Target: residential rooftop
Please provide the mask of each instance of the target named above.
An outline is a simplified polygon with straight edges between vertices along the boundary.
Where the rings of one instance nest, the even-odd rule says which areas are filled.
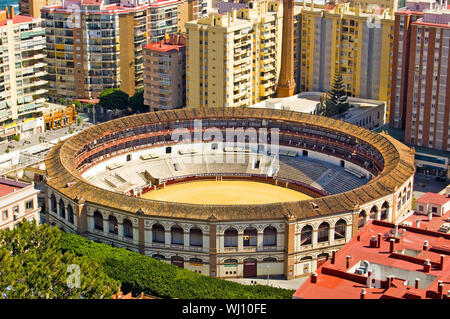
[[[446,212],[443,216],[433,216],[432,220],[428,220],[428,216],[415,214],[409,217],[399,225],[382,221],[372,220],[362,228],[352,240],[337,252],[330,260],[325,263],[294,293],[293,298],[318,299],[423,299],[427,298],[436,299],[450,299],[450,234],[438,231],[442,224],[448,221],[450,212]],[[371,280],[367,279],[371,271]]]

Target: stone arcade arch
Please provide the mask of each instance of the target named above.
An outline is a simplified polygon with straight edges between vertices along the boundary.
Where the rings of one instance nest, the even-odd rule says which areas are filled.
[[[247,227],[244,231],[243,242],[243,246],[246,247],[252,247],[257,246],[257,229],[253,227],[249,226],[251,227]]]
[[[64,218],[64,219],[66,218],[65,207],[64,201],[61,198],[59,201],[59,213],[60,217]]]
[[[165,230],[163,225],[157,223],[152,226],[152,242],[155,243],[165,243]]]
[[[319,225],[318,230],[318,243],[325,242],[329,241],[329,236],[330,224],[329,226],[328,222],[323,222]]]
[[[57,203],[56,198],[54,194],[52,194],[50,198],[50,207],[52,212],[56,214],[57,212]]]
[[[311,225],[306,225],[301,229],[300,244],[301,246],[308,245],[312,244],[312,240],[313,228]]]
[[[108,219],[108,230],[110,234],[114,234],[118,235],[118,222],[116,217],[112,215],[110,215]]]
[[[367,212],[364,210],[363,210],[359,213],[358,220],[358,229],[362,228],[365,224],[368,216],[367,217]]]
[[[276,247],[277,245],[277,230],[276,228],[272,226],[269,226],[265,228],[263,234],[263,246],[269,246]]]
[[[104,230],[103,222],[103,218],[102,214],[98,211],[95,211],[93,216],[94,218],[94,229],[102,231]]]
[[[184,245],[184,231],[181,227],[177,225],[173,225],[171,228],[171,244],[178,245]]]
[[[201,229],[197,227],[193,227],[190,229],[189,236],[190,242],[190,246],[201,247],[203,246],[203,233]]]
[[[67,215],[69,223],[74,224],[74,216],[73,209],[71,204],[68,204],[67,209]]]
[[[238,233],[236,229],[232,227],[231,227],[224,231],[224,247],[237,247],[238,245]]]
[[[123,224],[123,236],[127,238],[133,239],[133,227],[131,221],[128,219],[124,219]]]
[[[345,220],[341,219],[337,221],[334,228],[334,240],[345,239],[346,235],[347,222]]]
[[[380,219],[383,220],[389,220],[389,204],[386,200],[382,205],[381,210]]]

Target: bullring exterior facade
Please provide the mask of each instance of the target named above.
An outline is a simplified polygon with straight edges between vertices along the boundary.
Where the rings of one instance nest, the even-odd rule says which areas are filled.
[[[68,232],[80,234],[90,239],[129,249],[207,275],[222,277],[260,277],[281,275],[288,279],[310,274],[355,235],[369,218],[396,222],[411,213],[414,151],[384,133],[379,134],[348,123],[314,115],[280,110],[237,108],[193,108],[147,113],[121,118],[92,127],[67,140],[58,143],[46,158],[47,173],[45,194],[47,222]],[[187,146],[170,140],[170,132],[179,126],[191,130],[195,120],[201,120],[203,128],[214,127],[224,130],[228,127],[262,127],[279,129],[279,154],[297,152],[313,163],[316,156],[356,172],[368,181],[355,188],[343,192],[320,189],[281,174],[272,176],[229,172],[189,175],[189,181],[208,178],[243,179],[274,184],[301,191],[314,198],[295,202],[243,205],[206,205],[165,202],[140,198],[137,193],[125,194],[100,187],[81,176],[84,172],[112,159],[126,161],[140,151],[158,149],[175,151]],[[162,185],[155,182],[149,189],[164,188],[169,179]],[[177,182],[188,180],[183,175]]]

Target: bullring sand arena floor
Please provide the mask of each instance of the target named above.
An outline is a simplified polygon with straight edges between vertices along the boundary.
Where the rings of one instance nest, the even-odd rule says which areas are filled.
[[[264,183],[249,181],[195,181],[166,186],[166,188],[148,192],[142,195],[142,198],[172,202],[196,204],[230,205],[249,204],[263,204],[304,200],[312,198],[310,196],[294,190],[287,188]]]

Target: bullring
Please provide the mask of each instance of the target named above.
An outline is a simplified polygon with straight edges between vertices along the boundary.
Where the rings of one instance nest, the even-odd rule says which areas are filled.
[[[46,158],[46,220],[69,232],[77,233],[91,239],[136,251],[206,275],[228,277],[282,276],[288,279],[309,274],[347,242],[369,218],[397,222],[411,212],[414,151],[386,134],[379,134],[345,122],[309,114],[279,110],[240,108],[186,108],[175,110],[147,113],[121,118],[94,126],[56,145]],[[296,190],[312,198],[296,201],[283,201],[264,204],[236,204],[224,205],[171,202],[144,198],[148,194],[175,183],[206,181],[248,181],[271,184]],[[171,132],[178,128],[193,131],[194,121],[201,121],[203,128],[267,128],[269,140],[273,128],[278,132],[277,162],[273,162],[273,154],[257,146],[220,144],[205,139],[196,144],[186,144],[171,140]],[[240,153],[245,161],[238,163],[214,163],[207,160],[214,156],[226,156],[226,153]],[[187,165],[182,159],[187,156],[200,157],[206,161]]]

